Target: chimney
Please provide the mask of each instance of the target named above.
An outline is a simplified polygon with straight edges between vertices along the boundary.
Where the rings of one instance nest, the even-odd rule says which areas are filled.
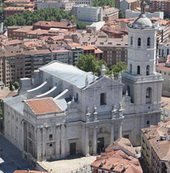
[[[101,77],[104,77],[106,72],[106,68],[104,64],[103,64],[101,68]]]

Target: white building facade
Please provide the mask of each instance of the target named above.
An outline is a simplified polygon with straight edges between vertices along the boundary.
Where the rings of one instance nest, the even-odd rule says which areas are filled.
[[[116,139],[123,136],[130,139],[133,145],[140,145],[140,129],[147,127],[160,121],[160,113],[162,85],[162,76],[156,72],[155,68],[156,62],[156,29],[151,22],[143,13],[135,22],[129,25],[128,70],[119,76],[119,82],[114,80],[113,76],[109,77],[105,75],[106,68],[103,65],[100,77],[95,76],[90,73],[82,71],[71,65],[64,64],[54,61],[40,68],[35,73],[35,78],[31,79],[22,79],[20,92],[18,96],[10,98],[4,99],[4,111],[5,137],[21,150],[26,158],[33,162],[55,158],[59,159],[71,155],[78,154],[89,155],[99,153]],[[124,84],[121,83],[121,79]]]
[[[162,84],[163,78],[162,80],[162,75],[156,72],[156,28],[151,22],[145,15],[146,14],[141,14],[133,23],[128,25],[129,40],[128,47],[128,70],[122,74],[122,82],[125,84],[124,89],[127,93],[128,97],[125,101],[123,106],[125,110],[124,114],[125,118],[123,122],[124,126],[124,133],[126,131],[132,143],[137,142],[136,144],[139,144],[140,138],[140,133],[134,132],[136,131],[140,132],[141,128],[149,126],[152,124],[157,124],[160,120],[160,113]],[[135,129],[135,131],[130,129],[130,126],[125,126],[130,121],[132,129]],[[128,130],[130,133],[128,134]]]
[[[166,42],[164,43],[160,43],[159,46],[159,55],[160,59],[161,59],[162,61],[163,59],[162,59],[160,58],[163,58],[164,58],[164,60],[164,62],[166,62],[167,56],[170,55],[170,42]]]
[[[151,12],[146,12],[145,15],[149,18],[155,17],[156,18],[164,19],[164,12],[162,11],[158,11],[160,12],[149,13]],[[140,13],[139,11],[135,11],[127,9],[126,11],[125,9],[125,17],[128,18],[132,18],[137,17],[141,14]]]
[[[92,7],[85,5],[82,4],[78,5],[74,5],[72,9],[72,12],[75,17],[80,21],[89,22],[95,22],[102,21],[103,19],[103,8],[101,7]]]
[[[59,0],[55,1],[42,0],[38,0],[36,3],[36,7],[37,9],[52,8],[63,9],[67,10],[71,10],[73,6],[75,3],[68,0],[64,0],[60,1],[61,0],[57,1]]]
[[[122,136],[122,123],[123,117],[121,104],[123,84],[113,80],[113,79],[104,75],[105,69],[103,68],[101,77],[97,77],[91,74],[82,71],[73,66],[55,62],[44,66],[36,72],[36,76],[33,80],[27,79],[22,79],[22,87],[19,95],[14,98],[7,99],[4,101],[5,107],[5,136],[24,153],[25,158],[29,159],[35,163],[38,160],[45,160],[55,158],[60,159],[69,155],[80,154],[88,155],[103,151],[108,145],[112,144],[114,140]]]

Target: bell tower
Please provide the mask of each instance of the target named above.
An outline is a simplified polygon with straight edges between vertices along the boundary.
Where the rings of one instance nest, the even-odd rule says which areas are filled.
[[[130,99],[131,103],[131,107],[135,108],[130,112],[126,110],[124,114],[126,118],[130,114],[133,114],[133,116],[131,115],[129,121],[135,119],[138,124],[139,128],[139,133],[141,128],[145,128],[152,124],[156,124],[160,121],[161,105],[162,82],[163,80],[161,74],[158,74],[155,69],[156,67],[156,35],[157,31],[156,27],[145,15],[144,5],[145,5],[143,0],[141,3],[141,13],[139,17],[132,23],[128,23],[128,31],[129,35],[128,46],[128,70],[122,73],[122,81],[125,85],[124,90]],[[135,142],[139,138],[139,134],[132,134],[137,136]]]

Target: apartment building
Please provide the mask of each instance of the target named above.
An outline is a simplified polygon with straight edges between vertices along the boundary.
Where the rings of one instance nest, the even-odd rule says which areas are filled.
[[[52,62],[52,57],[51,53],[48,49],[36,50],[25,50],[20,46],[7,46],[9,47],[1,48],[0,53],[0,81],[1,81],[7,86],[9,86],[10,82],[19,81],[20,78],[27,77],[32,77],[34,70],[35,70],[41,66],[50,62],[51,60]]]
[[[166,59],[166,62],[158,63],[156,67],[157,72],[161,73],[164,80],[163,82],[162,91],[162,95],[168,97],[170,96],[170,79],[169,81],[170,73],[170,55],[168,55]]]
[[[4,17],[6,18],[10,16],[15,14],[24,12],[26,10],[25,7],[7,7],[5,8],[4,9]]]
[[[127,54],[128,40],[128,36],[126,35],[121,38],[109,38],[106,33],[101,32],[97,34],[89,33],[84,34],[76,33],[78,38],[78,40],[81,45],[85,45],[89,44],[98,48],[103,52],[102,58],[107,64],[109,66],[115,65],[116,63],[120,61],[127,62]],[[74,39],[76,39],[75,37],[74,35]]]
[[[170,159],[169,155],[170,151],[170,121],[166,121],[168,122],[161,122],[156,126],[152,126],[141,130],[141,137],[142,157],[145,164],[145,168],[147,169],[148,173],[154,172],[165,173],[169,173],[170,169]]]
[[[52,55],[50,51],[51,50],[45,49],[41,49],[39,50],[34,50],[24,51],[25,68],[25,77],[29,77],[29,78],[33,76],[34,72],[34,70],[35,70],[42,66],[43,65],[44,65],[52,61]]]
[[[122,173],[143,173],[143,172],[138,159],[137,160],[137,155],[129,139],[123,138],[119,138],[111,145],[106,148],[105,151],[106,152],[101,153],[101,155],[97,157],[95,161],[91,164],[92,172],[93,173],[113,173],[117,172]]]
[[[168,41],[166,42],[160,43],[158,49],[159,47],[159,57],[160,57],[164,59],[164,62],[166,62],[168,54],[169,56],[170,54],[170,41]]]
[[[86,22],[93,22],[104,21],[106,22],[111,21],[118,18],[119,10],[113,7],[106,6],[102,7],[93,7],[86,4],[81,4],[77,5],[74,5],[72,9],[72,12],[73,14],[78,20]]]
[[[163,11],[165,15],[165,19],[166,18],[170,17],[170,1],[168,0],[150,0],[149,10],[150,12],[154,12]]]
[[[73,6],[75,3],[68,0],[66,0],[62,1],[64,0],[60,1],[61,0],[55,1],[48,1],[45,0],[41,1],[36,1],[36,7],[37,9],[50,8],[55,8],[67,10],[71,10]]]
[[[15,39],[23,40],[23,39],[27,38],[27,33],[32,30],[32,26],[10,26],[6,28],[8,29],[7,30],[8,38]]]
[[[20,78],[25,76],[25,63],[23,50],[19,47],[18,47],[14,46],[16,47],[11,47],[1,48],[0,53],[0,81],[1,81],[7,86],[9,86],[10,82],[19,81]]]
[[[157,41],[158,43],[167,42],[168,39],[169,41],[170,31],[170,23],[169,22],[165,22],[161,24],[161,22],[159,26],[158,25],[157,34]]]
[[[124,11],[128,9],[133,10],[134,10],[140,6],[139,4],[140,4],[139,0],[115,0],[115,7],[119,9],[120,8]]]
[[[103,9],[103,19],[105,22],[112,21],[115,19],[117,19],[119,15],[119,10],[117,8],[106,6],[104,6]]]
[[[103,8],[101,7],[93,7],[82,4],[78,5],[74,5],[72,9],[72,12],[75,17],[80,21],[87,22],[95,22],[102,21],[103,19]]]
[[[76,5],[83,4],[92,5],[93,4],[93,0],[72,0],[72,3],[73,1]]]
[[[33,30],[38,29],[42,29],[49,30],[51,28],[57,28],[64,29],[68,29],[68,31],[70,31],[75,32],[76,30],[76,25],[71,21],[63,21],[59,22],[49,21],[39,21],[34,24],[33,25]]]
[[[41,39],[43,37],[47,36],[51,37],[55,36],[61,39],[61,38],[63,39],[65,35],[69,33],[67,29],[58,29],[52,28],[48,30],[42,29],[38,29],[32,30],[32,26],[11,26],[7,27],[8,38],[15,39],[16,39],[16,38],[20,40],[29,39]]]
[[[71,50],[63,49],[59,50],[61,49],[57,50],[53,50],[51,51],[52,55],[52,59],[55,60],[68,64],[73,64],[73,54]]]
[[[103,52],[98,48],[94,46],[90,45],[82,46],[78,43],[74,43],[71,39],[67,39],[61,38],[58,36],[54,36],[52,37],[48,37],[48,39],[46,40],[39,40],[35,39],[23,41],[19,40],[13,40],[1,42],[1,46],[4,47],[0,50],[1,54],[1,62],[0,81],[3,81],[5,85],[9,86],[10,80],[11,82],[18,81],[22,77],[29,77],[29,78],[33,76],[35,70],[44,65],[52,61],[52,60],[56,60],[64,63],[76,65],[75,64],[81,54],[86,54],[84,55],[90,54],[94,55],[97,59],[102,59]],[[21,69],[17,69],[17,66],[23,66],[19,68]],[[16,65],[10,64],[13,63],[14,63],[14,61]],[[10,65],[5,65],[5,64],[9,64]]]
[[[76,30],[76,25],[71,22],[71,21],[56,22],[50,21],[52,22],[46,21],[40,21],[30,26],[11,26],[7,27],[7,30],[8,38],[15,39],[24,40],[22,39],[29,38],[27,39],[39,38],[43,36],[48,36],[61,35],[59,36],[69,34],[69,32],[75,32]]]
[[[149,18],[153,18],[154,17],[155,18],[164,19],[164,12],[160,11],[156,12],[152,12],[154,13],[146,12],[145,15]],[[125,12],[125,17],[128,18],[134,18],[139,16],[140,12],[141,11],[135,11],[127,9]]]
[[[33,0],[5,0],[4,3],[6,6],[10,6],[12,4],[19,5],[23,5],[23,6],[27,4],[32,4],[33,2]]]

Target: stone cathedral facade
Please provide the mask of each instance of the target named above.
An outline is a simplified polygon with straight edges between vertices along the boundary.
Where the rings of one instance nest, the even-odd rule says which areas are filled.
[[[133,23],[128,25],[129,31],[128,64],[128,70],[122,73],[117,82],[112,75],[111,77],[105,75],[105,67],[103,66],[101,70],[101,74],[100,78],[90,73],[85,72],[73,66],[54,61],[40,68],[35,73],[35,77],[32,79],[25,78],[20,80],[22,85],[18,96],[8,98],[4,100],[4,111],[5,137],[23,152],[24,157],[34,162],[50,159],[58,159],[63,158],[69,155],[82,154],[87,156],[101,152],[116,139],[123,136],[129,138],[134,145],[140,144],[140,129],[148,126],[152,124],[157,124],[160,120],[160,112],[162,81],[162,76],[155,71],[156,59],[156,28],[144,14],[141,14],[137,20]]]

